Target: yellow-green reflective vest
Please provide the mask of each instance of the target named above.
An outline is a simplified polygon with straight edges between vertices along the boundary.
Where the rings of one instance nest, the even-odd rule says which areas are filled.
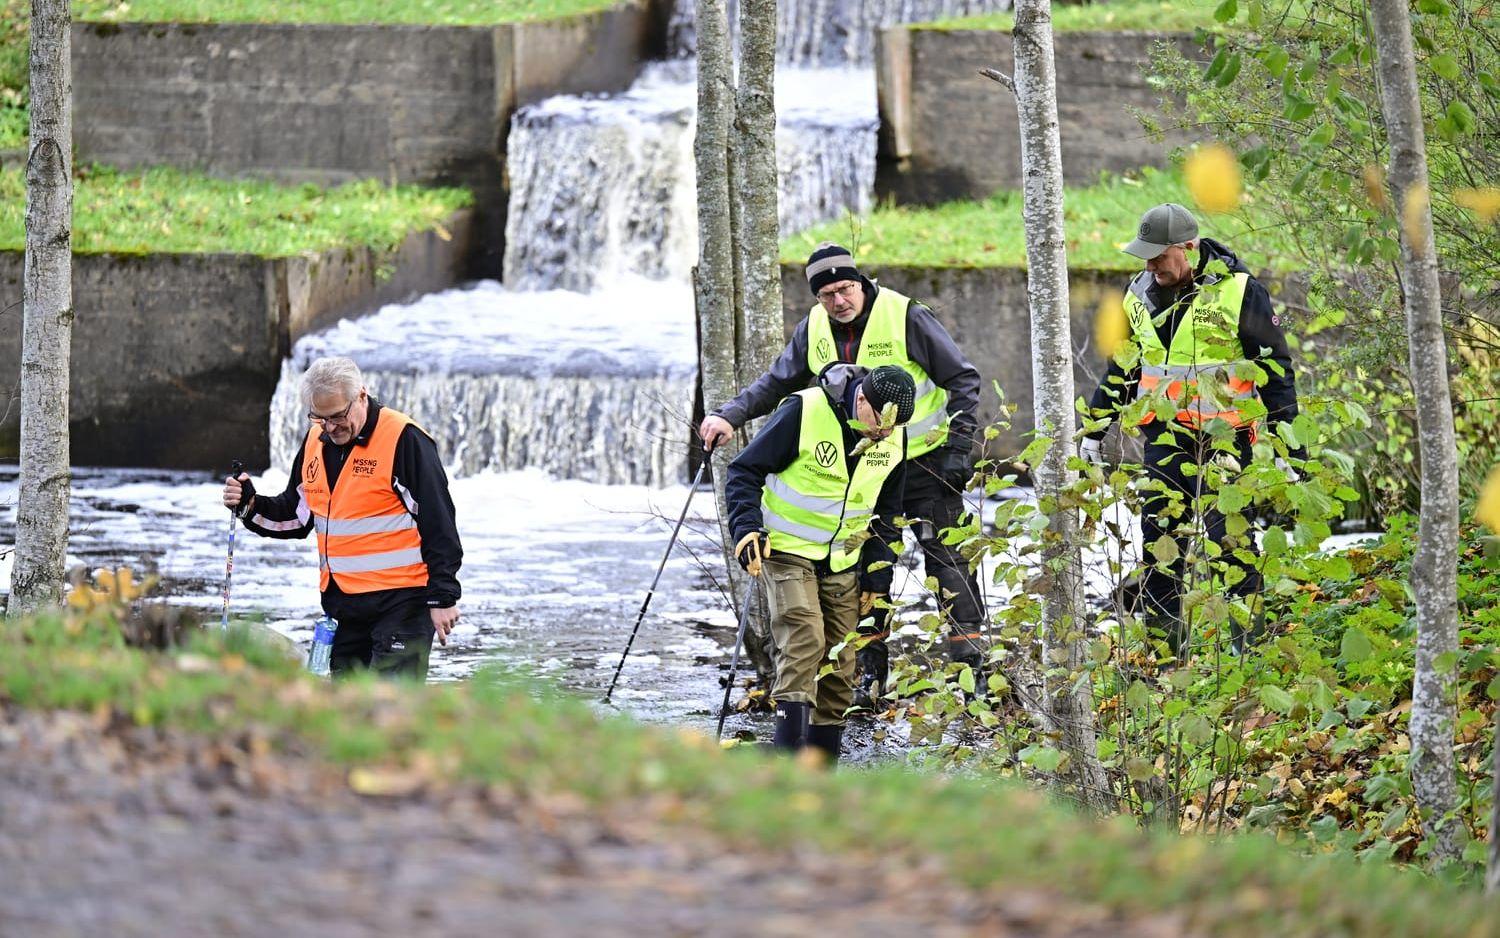
[[[1177,404],[1176,420],[1199,428],[1216,417],[1237,427],[1246,422],[1233,402],[1255,396],[1255,382],[1235,375],[1235,367],[1245,361],[1238,333],[1239,315],[1250,274],[1238,272],[1202,284],[1174,334],[1169,349],[1164,347],[1154,324],[1155,311],[1146,293],[1147,277],[1138,277],[1125,293],[1124,305],[1133,339],[1140,351],[1141,378],[1136,397],[1150,396],[1165,384],[1167,398]],[[1142,425],[1152,422],[1156,415],[1149,410],[1141,419]]]
[[[868,448],[856,461],[852,479],[846,462],[842,421],[819,387],[795,393],[802,403],[798,456],[788,468],[768,476],[762,491],[761,509],[772,552],[790,554],[816,561],[826,558],[835,573],[847,569],[856,563],[879,496],[886,480],[903,458],[904,432],[898,427],[888,438]]]
[[[947,392],[935,385],[925,371],[908,357],[906,342],[909,298],[887,287],[880,287],[869,315],[854,363],[871,369],[890,364],[898,365],[910,374],[916,386],[916,397],[913,417],[906,427],[906,435],[909,441],[907,456],[913,459],[941,446],[947,439]],[[808,322],[808,365],[812,375],[817,375],[829,364],[840,360],[828,313],[820,304],[812,306]]]

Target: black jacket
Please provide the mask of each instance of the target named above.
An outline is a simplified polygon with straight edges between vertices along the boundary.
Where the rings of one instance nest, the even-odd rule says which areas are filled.
[[[767,423],[729,465],[725,491],[730,530],[736,544],[748,533],[764,529],[760,500],[767,475],[786,470],[797,459],[800,449],[802,399],[792,394],[776,409]],[[901,511],[906,470],[905,459],[890,473],[877,499],[871,529],[874,536],[866,541],[858,566],[862,588],[877,592],[889,592],[893,571],[889,566],[870,573],[868,565],[882,561],[891,563],[896,559],[889,545],[901,539],[894,522]],[[843,422],[845,464],[852,475],[856,461],[850,454],[862,436],[846,424],[850,416],[844,402],[867,372],[863,367],[836,363],[826,367],[817,382]],[[826,560],[817,567],[826,573]]]
[[[908,357],[925,371],[932,381],[948,393],[947,411],[950,415],[949,442],[930,456],[951,448],[967,456],[975,440],[981,381],[977,368],[967,360],[945,328],[927,307],[914,301],[908,306],[906,342]],[[771,368],[739,395],[713,412],[738,429],[748,421],[769,413],[787,396],[811,386],[816,376],[808,369],[808,322],[806,316],[797,326],[791,339]],[[866,293],[866,304],[860,315],[846,325],[830,319],[839,361],[854,363],[879,287],[869,279],[861,277]]]
[[[405,588],[377,593],[409,593],[435,608],[452,607],[462,595],[457,577],[463,553],[456,526],[455,510],[448,488],[446,474],[433,439],[415,425],[407,425],[396,442],[392,490],[403,500],[417,523],[423,557],[428,569],[428,585],[424,588]],[[313,530],[313,519],[301,492],[303,448],[299,448],[292,464],[286,489],[279,496],[255,495],[251,508],[242,515],[246,529],[262,536],[281,539],[304,538]],[[331,487],[337,487],[339,475],[353,447],[367,446],[383,405],[371,399],[366,423],[347,447],[334,444],[326,433],[321,435],[323,459]],[[343,595],[331,577],[324,604],[327,609],[330,595]]]
[[[1256,390],[1267,411],[1267,427],[1273,432],[1278,424],[1292,421],[1298,415],[1298,403],[1289,347],[1265,287],[1252,276],[1248,281],[1239,316],[1238,334],[1245,358],[1260,363],[1267,373],[1267,382]],[[1150,273],[1144,271],[1136,278],[1146,286],[1148,297],[1156,309],[1169,309],[1168,315],[1155,327],[1163,345],[1169,348],[1176,331],[1197,292],[1207,264],[1215,259],[1224,261],[1231,273],[1250,271],[1230,249],[1211,238],[1200,239],[1200,258],[1191,283],[1183,288],[1164,288],[1156,285]],[[1141,371],[1138,366],[1128,371],[1110,360],[1105,377],[1093,394],[1090,406],[1095,413],[1115,419],[1120,408],[1135,399]],[[1097,440],[1105,435],[1107,428],[1088,434]]]

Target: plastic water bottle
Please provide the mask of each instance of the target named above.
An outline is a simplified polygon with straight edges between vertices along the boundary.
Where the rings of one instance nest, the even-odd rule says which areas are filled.
[[[337,620],[323,614],[316,621],[313,641],[306,665],[308,671],[315,675],[327,677],[330,673],[331,652],[334,636],[338,626]]]

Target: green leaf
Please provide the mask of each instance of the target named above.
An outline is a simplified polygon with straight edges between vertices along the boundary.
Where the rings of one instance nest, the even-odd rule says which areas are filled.
[[[1294,697],[1285,689],[1272,685],[1263,685],[1259,690],[1259,696],[1262,704],[1271,710],[1284,714],[1290,713],[1296,703]]]
[[[1263,55],[1263,61],[1268,71],[1275,77],[1281,77],[1285,71],[1289,62],[1289,55],[1285,49],[1278,45],[1272,45]]]
[[[958,684],[962,690],[969,694],[973,694],[975,690],[975,677],[973,669],[968,666],[964,666],[958,676]]]
[[[1435,73],[1441,77],[1450,81],[1457,80],[1461,74],[1461,67],[1456,57],[1450,54],[1444,53],[1432,57],[1430,63]]]
[[[1367,804],[1376,805],[1399,794],[1400,788],[1398,780],[1391,775],[1382,773],[1373,776],[1366,781],[1363,791],[1363,799]]]
[[[1020,751],[1021,760],[1043,772],[1054,772],[1061,763],[1063,752],[1035,744]]]
[[[1400,829],[1406,821],[1408,816],[1408,808],[1403,805],[1388,813],[1381,826],[1382,834],[1389,835]]]
[[[1307,119],[1316,113],[1316,104],[1299,97],[1292,96],[1287,98],[1283,116],[1290,121],[1299,122]]]
[[[1227,87],[1233,83],[1242,67],[1242,55],[1236,51],[1230,57],[1223,69],[1216,79],[1215,84],[1220,87]]]
[[[1474,113],[1467,103],[1459,100],[1451,101],[1446,110],[1446,116],[1460,134],[1466,135],[1473,132],[1476,126],[1476,119]]]
[[[1500,700],[1500,675],[1491,679],[1486,688],[1486,693],[1489,698],[1493,700]]]
[[[1362,629],[1355,627],[1349,627],[1343,634],[1340,645],[1340,655],[1346,662],[1353,663],[1367,660],[1374,652],[1373,646],[1369,638]]]
[[[1126,776],[1133,782],[1143,782],[1154,777],[1155,773],[1154,765],[1144,757],[1134,756],[1127,759],[1125,763]]]
[[[1231,55],[1231,50],[1227,45],[1219,49],[1209,64],[1203,76],[1204,82],[1214,82],[1224,69]]]
[[[1238,13],[1238,7],[1237,0],[1223,0],[1214,11],[1214,18],[1216,22],[1223,23],[1228,23],[1234,20]]]
[[[1163,564],[1170,565],[1176,562],[1180,556],[1180,551],[1175,541],[1168,535],[1163,535],[1150,545],[1150,551],[1157,561]]]
[[[1151,700],[1150,688],[1142,681],[1136,680],[1129,687],[1126,694],[1126,704],[1129,709],[1138,713],[1147,709]]]
[[[1183,721],[1182,726],[1183,737],[1190,742],[1201,746],[1213,739],[1214,729],[1209,720],[1202,714],[1192,714]]]

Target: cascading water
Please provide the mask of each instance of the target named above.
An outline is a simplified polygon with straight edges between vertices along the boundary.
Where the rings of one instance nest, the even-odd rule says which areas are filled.
[[[872,67],[877,30],[900,23],[926,22],[941,19],[1010,10],[1013,0],[804,0],[777,5],[777,63],[800,67]],[[669,25],[669,45],[678,57],[692,56],[695,41],[694,4],[689,0],[682,0],[674,8]],[[731,32],[735,30],[735,3],[730,4]]]
[[[606,98],[559,96],[517,111],[508,147],[511,175],[504,287],[490,282],[396,306],[299,341],[273,399],[272,436],[276,464],[285,466],[307,430],[296,382],[310,360],[327,355],[347,355],[359,362],[376,397],[417,417],[438,440],[457,475],[489,470],[541,469],[561,478],[658,486],[681,478],[689,436],[696,354],[689,272],[697,249],[692,142],[696,85],[687,62],[651,65],[629,93]],[[789,70],[777,80],[780,224],[786,232],[871,206],[876,124],[873,79],[867,71]]]

